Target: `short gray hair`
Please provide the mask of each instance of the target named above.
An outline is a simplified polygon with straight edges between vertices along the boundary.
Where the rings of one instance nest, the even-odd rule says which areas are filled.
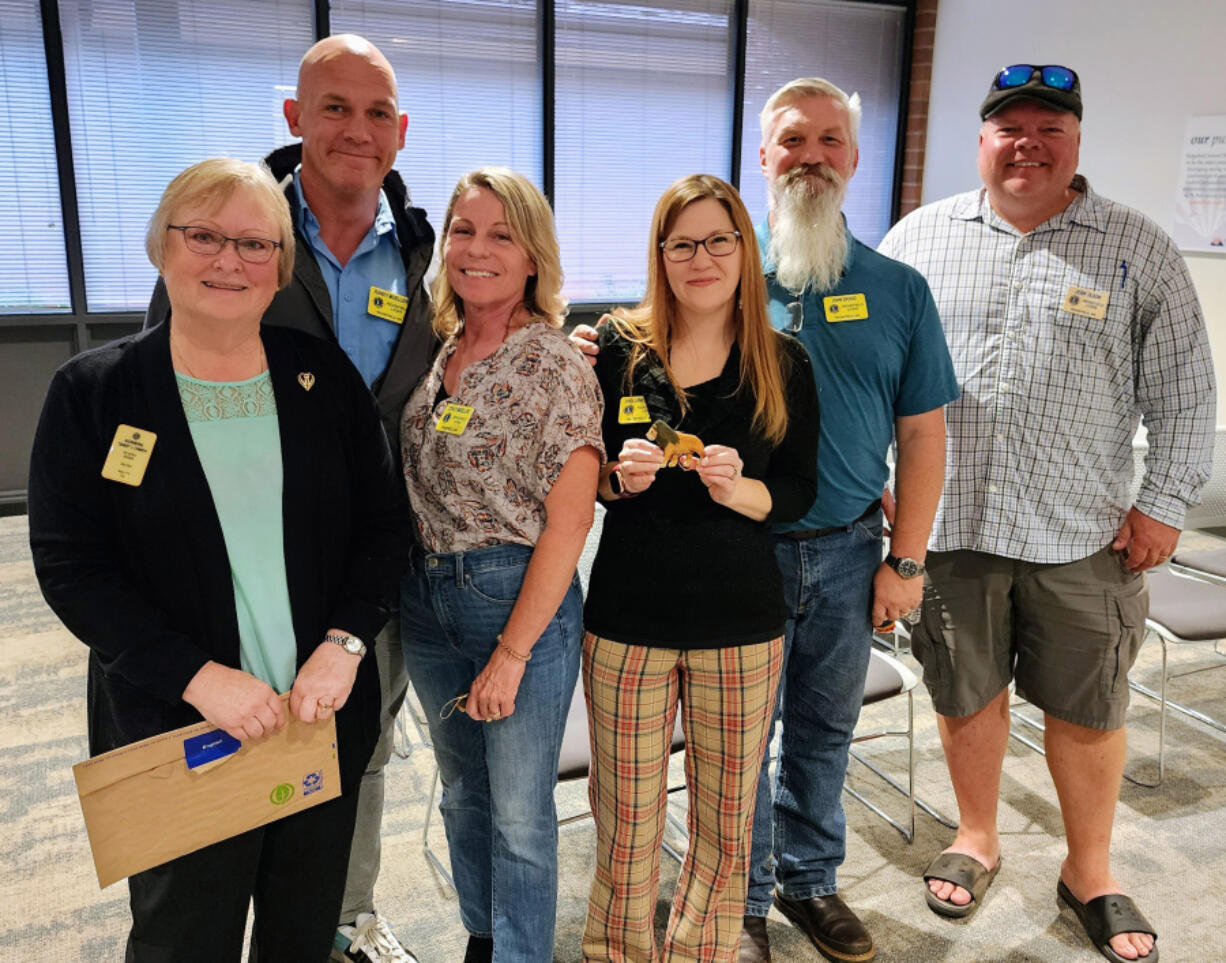
[[[821,78],[810,77],[794,79],[782,86],[769,97],[759,115],[762,137],[764,142],[769,130],[774,112],[782,106],[787,106],[807,97],[818,96],[825,96],[833,98],[844,106],[848,112],[851,141],[853,147],[858,147],[858,136],[861,118],[861,102],[858,92],[850,95],[835,85]]]

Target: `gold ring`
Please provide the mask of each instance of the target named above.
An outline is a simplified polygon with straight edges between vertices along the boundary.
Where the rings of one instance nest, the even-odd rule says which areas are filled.
[[[329,711],[333,710],[333,703],[329,702],[326,703],[322,702],[318,702],[318,708]]]

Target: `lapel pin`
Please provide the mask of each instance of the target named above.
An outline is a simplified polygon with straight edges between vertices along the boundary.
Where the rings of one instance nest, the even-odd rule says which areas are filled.
[[[300,372],[297,377],[298,382],[306,391],[310,391],[316,381],[314,374],[310,372]]]

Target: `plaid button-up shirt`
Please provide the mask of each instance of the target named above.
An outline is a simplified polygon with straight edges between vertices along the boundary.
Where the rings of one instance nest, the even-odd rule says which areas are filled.
[[[1136,508],[1159,521],[1181,528],[1188,505],[1195,504],[1212,468],[1215,383],[1204,320],[1186,265],[1168,235],[1139,212],[1098,196],[1079,175],[1072,185],[1080,194],[1066,209],[1026,235],[994,213],[983,189],[925,206],[902,220],[884,238],[879,251],[916,267],[929,281],[940,313],[962,393],[946,410],[948,441],[945,487],[930,543],[934,551],[968,549],[1040,563],[1070,562],[1088,556],[1111,542],[1132,503],[1133,437],[1143,415],[1150,445]]]

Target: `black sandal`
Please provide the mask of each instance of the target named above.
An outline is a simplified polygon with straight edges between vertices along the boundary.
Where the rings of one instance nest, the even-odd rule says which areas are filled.
[[[1101,955],[1115,963],[1157,963],[1159,957],[1156,943],[1157,933],[1128,896],[1121,894],[1108,894],[1091,899],[1084,903],[1078,901],[1061,877],[1058,881],[1057,896],[1073,910],[1087,935]],[[1146,933],[1155,937],[1155,943],[1149,954],[1130,960],[1117,954],[1111,947],[1109,941],[1112,936],[1132,932]]]

